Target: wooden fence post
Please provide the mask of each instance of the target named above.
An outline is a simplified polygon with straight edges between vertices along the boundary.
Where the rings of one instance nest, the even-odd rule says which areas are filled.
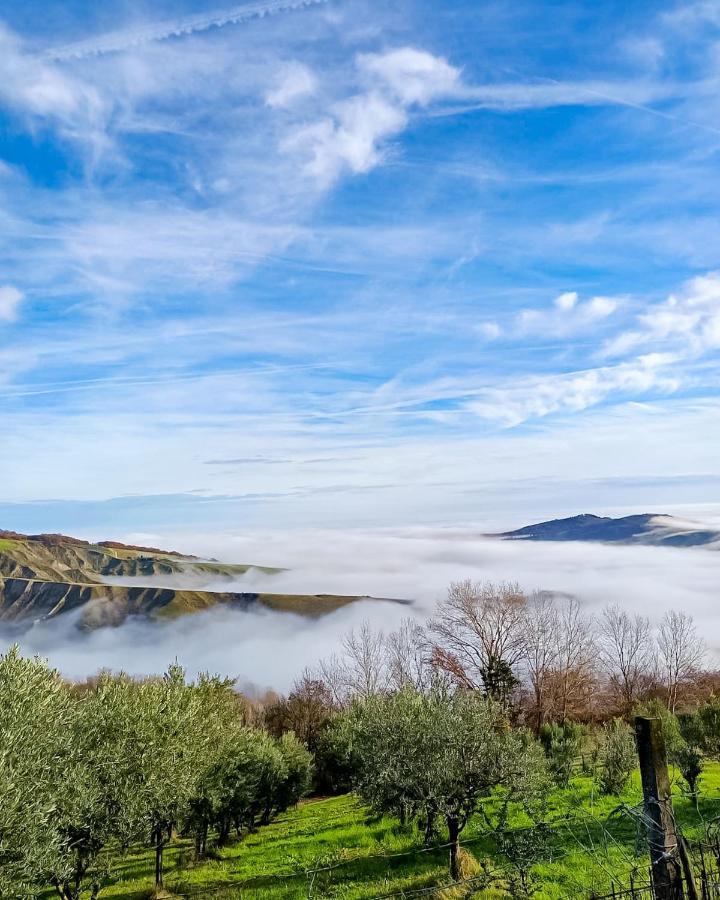
[[[647,827],[649,849],[652,866],[652,881],[656,900],[684,900],[682,871],[671,794],[664,738],[660,719],[637,716],[634,721],[643,791],[645,820]]]

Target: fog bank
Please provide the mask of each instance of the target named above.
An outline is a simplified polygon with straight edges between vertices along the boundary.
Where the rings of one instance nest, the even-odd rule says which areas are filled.
[[[318,620],[267,611],[241,612],[221,608],[160,625],[131,620],[122,626],[80,635],[71,616],[37,625],[18,640],[25,651],[45,655],[67,675],[80,678],[105,667],[141,674],[161,671],[176,658],[193,674],[204,669],[238,678],[240,684],[286,690],[304,667],[337,649],[344,632],[368,618],[378,628],[394,628],[405,615],[426,616],[452,580],[464,578],[517,581],[528,591],[538,588],[575,594],[591,612],[613,602],[657,620],[670,608],[687,611],[696,618],[700,631],[716,655],[720,645],[720,552],[709,550],[492,540],[466,530],[409,529],[386,531],[357,531],[255,532],[251,534],[182,535],[172,534],[125,534],[127,542],[145,542],[238,563],[285,566],[288,570],[272,576],[253,571],[234,582],[209,582],[206,587],[222,590],[366,595],[412,599],[412,607],[384,602],[363,601]],[[13,640],[5,637],[3,647]]]

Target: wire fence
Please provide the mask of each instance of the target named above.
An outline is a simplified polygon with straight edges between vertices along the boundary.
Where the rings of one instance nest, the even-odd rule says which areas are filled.
[[[499,896],[532,897],[534,890],[532,870],[536,863],[555,863],[572,854],[582,854],[597,875],[569,888],[568,895],[583,900],[654,900],[667,895],[656,892],[648,856],[652,848],[652,821],[641,803],[635,806],[621,804],[608,815],[600,816],[577,808],[570,814],[527,826],[507,828],[489,827],[474,831],[458,843],[467,852],[481,844],[474,871],[455,881],[442,877],[434,884],[422,884],[423,878],[437,878],[437,872],[427,871],[404,889],[375,894],[369,900],[414,899],[482,896],[486,888],[494,888]],[[353,867],[355,877],[366,867],[382,861],[390,869],[404,862],[449,852],[450,842],[439,842],[428,845],[420,844],[400,850],[382,850],[316,860],[308,866],[294,866],[282,871],[259,872],[208,886],[179,885],[173,889],[175,896],[187,898],[209,896],[255,896],[287,884],[288,896],[316,899],[334,896],[348,874],[341,870]],[[704,820],[701,815],[703,839],[694,841],[683,840],[678,826],[677,832],[687,851],[695,893],[687,889],[683,895],[688,900],[720,900],[720,817]],[[492,862],[482,860],[483,850],[487,850]],[[676,864],[681,869],[680,853],[676,848]]]

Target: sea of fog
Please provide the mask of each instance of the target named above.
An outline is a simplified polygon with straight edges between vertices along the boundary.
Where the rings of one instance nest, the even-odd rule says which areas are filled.
[[[269,576],[253,570],[238,580],[204,584],[205,589],[291,593],[333,593],[401,598],[413,601],[411,607],[388,602],[361,601],[316,621],[265,610],[242,612],[219,608],[156,626],[138,620],[86,634],[78,633],[73,615],[35,626],[20,637],[2,639],[5,646],[17,639],[24,651],[45,656],[67,676],[81,678],[108,667],[136,674],[158,673],[177,658],[191,674],[208,670],[237,678],[240,687],[286,690],[302,669],[337,649],[345,631],[367,619],[378,628],[392,629],[407,615],[426,618],[451,581],[465,578],[518,581],[525,590],[544,589],[573,594],[592,612],[611,602],[658,620],[670,607],[692,613],[713,654],[720,660],[720,551],[566,543],[550,543],[495,540],[468,529],[408,529],[388,531],[270,531],[231,535],[131,534],[124,539],[239,563],[287,567],[287,571]]]

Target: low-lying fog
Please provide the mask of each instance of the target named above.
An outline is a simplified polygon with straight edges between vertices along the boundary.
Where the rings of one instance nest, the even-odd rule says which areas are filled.
[[[346,630],[368,618],[375,626],[390,629],[408,614],[425,617],[451,581],[464,578],[517,581],[528,591],[538,588],[573,593],[592,610],[614,602],[658,620],[667,609],[685,610],[695,616],[700,631],[715,655],[720,649],[720,551],[566,543],[551,543],[491,540],[469,531],[419,529],[369,532],[266,532],[249,535],[125,535],[126,539],[233,562],[285,567],[289,570],[272,576],[253,571],[231,583],[225,580],[203,585],[208,589],[289,593],[335,593],[411,599],[412,607],[386,602],[360,602],[317,621],[262,610],[245,614],[220,608],[159,626],[140,621],[81,635],[69,616],[33,628],[18,640],[25,651],[45,655],[69,677],[83,677],[105,667],[141,674],[161,671],[176,658],[193,674],[203,669],[237,677],[240,685],[286,689],[303,668],[334,651]],[[1,639],[4,647],[15,639]]]

